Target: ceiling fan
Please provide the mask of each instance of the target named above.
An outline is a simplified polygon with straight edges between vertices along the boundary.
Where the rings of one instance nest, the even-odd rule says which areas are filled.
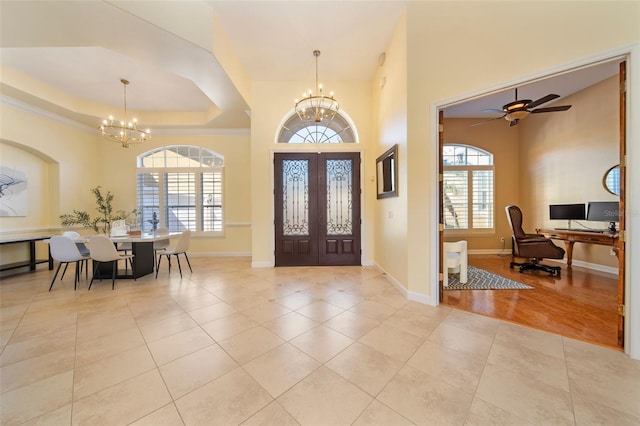
[[[506,104],[500,109],[485,109],[484,112],[497,112],[503,114],[503,115],[494,119],[500,119],[504,118],[511,123],[508,125],[511,127],[517,125],[519,121],[531,113],[541,113],[565,111],[571,108],[571,105],[565,105],[532,109],[538,106],[560,97],[558,94],[549,94],[534,101],[527,99],[518,100],[518,90],[516,87],[515,92],[515,101]],[[475,123],[474,125],[481,124],[485,122]]]

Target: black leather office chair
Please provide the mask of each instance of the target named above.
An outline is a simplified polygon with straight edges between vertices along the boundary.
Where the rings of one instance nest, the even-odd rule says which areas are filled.
[[[527,234],[522,230],[523,216],[519,207],[515,206],[506,206],[505,209],[510,226],[512,230],[512,255],[517,257],[530,258],[530,262],[524,262],[520,263],[512,261],[510,263],[510,267],[519,266],[521,273],[527,270],[540,270],[548,273],[554,276],[559,276],[561,271],[560,267],[544,265],[539,263],[543,258],[554,259],[560,259],[564,258],[565,250],[555,245],[552,240],[537,234]]]

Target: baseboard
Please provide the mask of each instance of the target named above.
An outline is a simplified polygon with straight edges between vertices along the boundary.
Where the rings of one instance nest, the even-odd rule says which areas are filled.
[[[494,254],[495,255],[503,254],[506,255],[510,255],[510,248],[509,250],[505,249],[468,249],[468,254],[490,255]]]
[[[572,262],[572,266],[578,266],[587,269],[608,273],[615,275],[618,275],[618,267],[611,267],[603,265],[586,262],[574,259]],[[561,261],[566,264],[566,258]]]
[[[374,266],[382,272],[385,275],[398,291],[400,291],[408,300],[417,302],[423,304],[435,306],[437,305],[433,301],[432,297],[421,293],[413,292],[408,290],[398,281],[390,274],[386,271],[378,264],[374,262]]]
[[[188,254],[193,257],[251,257],[251,252],[193,252],[193,253],[189,251]]]
[[[618,275],[618,268],[577,260],[573,259],[572,264],[574,266],[578,266],[583,268]],[[468,250],[468,255],[501,255],[506,257],[511,255],[510,249],[504,249],[500,250],[496,249],[477,249],[473,250]],[[560,259],[547,259],[554,262],[566,264],[566,259],[558,260]]]
[[[251,265],[252,268],[271,268],[275,266],[273,262],[267,261],[265,262],[252,262]]]

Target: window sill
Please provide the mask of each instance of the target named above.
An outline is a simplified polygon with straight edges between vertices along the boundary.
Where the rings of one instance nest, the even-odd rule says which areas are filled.
[[[492,236],[496,235],[496,231],[494,227],[490,229],[445,229],[444,232],[445,236],[468,237],[475,237]]]

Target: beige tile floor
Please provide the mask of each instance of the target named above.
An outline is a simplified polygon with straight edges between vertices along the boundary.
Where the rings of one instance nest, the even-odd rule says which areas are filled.
[[[89,292],[84,278],[74,293],[71,274],[47,292],[52,273],[46,269],[1,280],[0,377],[1,425],[349,425],[640,425],[640,364],[619,352],[489,318],[447,308],[427,306],[408,301],[373,267],[339,267],[252,269],[248,258],[193,258],[193,274],[161,271],[157,281],[152,275],[135,281],[119,280],[113,292],[109,281],[96,284]]]

